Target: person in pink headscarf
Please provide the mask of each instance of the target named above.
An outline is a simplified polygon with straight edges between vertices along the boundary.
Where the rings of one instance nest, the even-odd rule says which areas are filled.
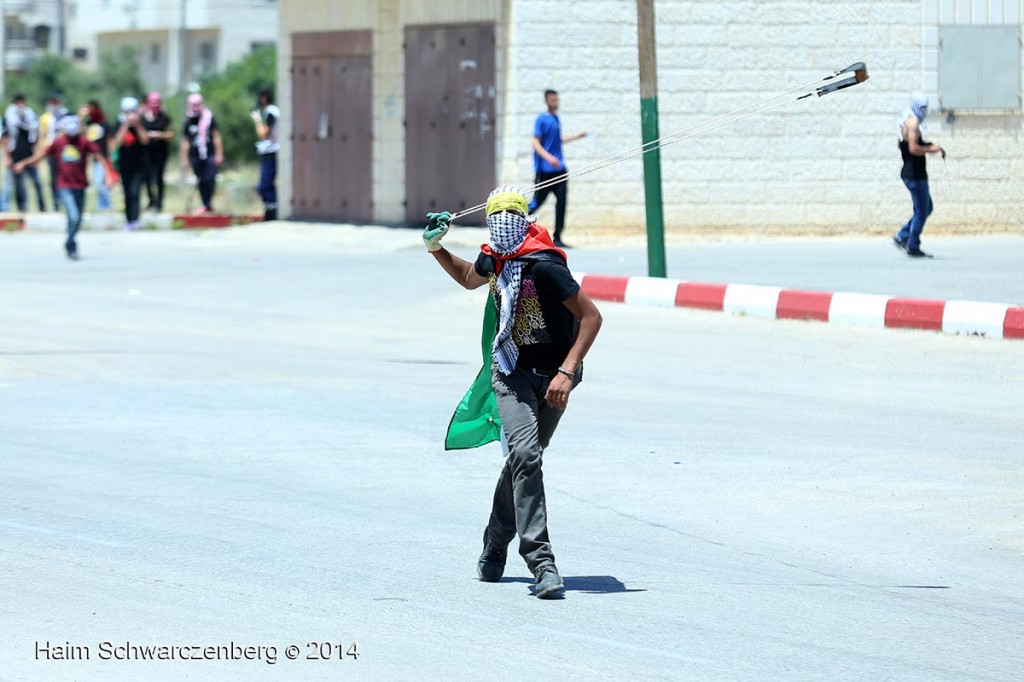
[[[182,169],[187,170],[190,165],[197,178],[199,191],[203,205],[196,213],[213,212],[212,200],[216,187],[216,177],[218,169],[223,163],[223,145],[221,135],[212,112],[205,106],[202,96],[196,92],[188,96],[187,105],[187,117],[184,124],[181,148]]]
[[[169,154],[170,142],[174,136],[171,118],[162,107],[162,98],[159,92],[150,92],[146,97],[142,115],[142,123],[149,135],[150,142],[147,149],[145,185],[148,198],[147,210],[158,212],[162,211],[164,195],[164,173]]]

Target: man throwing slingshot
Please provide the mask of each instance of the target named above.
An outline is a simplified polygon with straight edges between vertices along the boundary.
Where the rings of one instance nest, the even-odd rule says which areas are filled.
[[[548,534],[541,458],[568,404],[571,391],[582,379],[582,363],[599,330],[603,319],[593,302],[580,288],[569,271],[565,252],[556,247],[546,229],[529,220],[527,198],[517,189],[507,185],[498,187],[488,197],[485,214],[490,237],[473,264],[450,253],[440,243],[450,227],[451,216],[448,212],[427,214],[429,222],[422,235],[427,249],[450,276],[467,290],[489,284],[497,315],[496,333],[492,346],[492,386],[509,452],[496,486],[490,517],[483,536],[483,551],[478,562],[478,577],[485,582],[498,582],[503,575],[509,543],[519,534],[520,552],[536,581],[535,595],[540,598],[556,598],[565,588],[557,569]]]

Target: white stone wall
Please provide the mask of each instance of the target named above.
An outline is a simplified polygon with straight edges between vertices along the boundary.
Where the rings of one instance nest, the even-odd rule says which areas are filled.
[[[858,0],[853,2],[761,0],[657,0],[656,5],[660,134],[674,133],[794,88],[859,60],[868,63],[870,81],[823,98],[808,98],[663,148],[661,158],[667,230],[726,230],[801,232],[893,232],[909,215],[911,201],[899,177],[900,158],[896,143],[896,117],[912,90],[922,89],[934,96],[938,23],[1021,23],[1021,0]],[[571,172],[640,145],[635,0],[512,0],[510,13],[508,117],[501,141],[501,180],[532,185],[532,121],[543,108],[542,91],[549,87],[561,91],[563,132],[588,131],[590,137],[566,146],[567,164]],[[930,121],[930,136],[949,150],[948,167],[930,157],[929,166],[936,209],[928,230],[973,231],[1024,227],[1024,119],[1019,115],[959,116],[951,126],[935,114]],[[644,198],[641,163],[636,158],[570,181],[568,234],[575,224],[642,231]],[[542,223],[554,221],[551,204],[541,210]]]

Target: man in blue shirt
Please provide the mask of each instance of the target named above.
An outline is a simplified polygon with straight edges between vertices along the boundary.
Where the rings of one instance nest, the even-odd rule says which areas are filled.
[[[559,96],[555,90],[546,90],[544,94],[547,112],[539,115],[535,121],[533,141],[535,178],[535,184],[539,184],[567,174],[562,148],[563,142],[569,142],[585,137],[587,132],[581,132],[574,135],[563,137],[557,112],[559,107]],[[549,193],[553,193],[556,200],[555,230],[553,235],[555,247],[568,248],[562,239],[567,198],[567,181],[564,180],[536,191],[529,206],[530,213],[535,212],[543,203]]]

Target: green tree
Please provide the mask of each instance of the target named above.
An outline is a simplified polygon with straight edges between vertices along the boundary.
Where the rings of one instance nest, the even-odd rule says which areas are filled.
[[[98,99],[111,119],[119,113],[120,102],[123,97],[130,96],[143,100],[147,89],[142,79],[138,63],[138,49],[134,46],[123,46],[118,50],[101,52],[98,72],[101,86],[98,93],[94,92],[88,99]]]
[[[54,55],[45,55],[34,61],[29,70],[22,74],[13,74],[8,77],[6,89],[11,97],[18,92],[24,94],[29,105],[41,112],[50,93],[57,92],[62,94],[65,106],[74,111],[89,100],[95,99],[99,101],[109,116],[116,118],[121,98],[125,96],[142,97],[145,91],[137,61],[137,48],[126,46],[116,51],[105,51],[101,53],[98,73],[88,72],[78,67],[68,60]]]
[[[45,55],[33,62],[31,68],[23,74],[12,74],[7,78],[6,89],[9,98],[18,93],[24,94],[28,104],[39,112],[45,105],[46,100],[52,92],[60,92],[64,98],[65,105],[72,108],[94,95],[100,87],[100,79],[97,75],[82,70],[67,60],[54,55]]]

